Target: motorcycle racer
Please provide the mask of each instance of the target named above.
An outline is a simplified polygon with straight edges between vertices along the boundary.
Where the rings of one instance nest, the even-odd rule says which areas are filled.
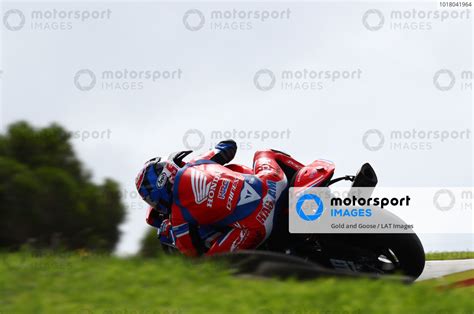
[[[182,162],[179,158],[166,161],[153,159],[146,163],[136,180],[136,187],[141,196],[151,207],[146,221],[152,226],[159,227],[159,236],[162,241],[173,242],[180,251],[188,256],[207,255],[245,249],[255,249],[271,234],[277,202],[288,185],[288,181],[277,160],[288,158],[286,154],[271,150],[258,151],[254,154],[252,175],[234,171],[224,165],[232,160],[238,147],[234,141],[228,140],[217,144],[214,149],[187,163]],[[213,230],[222,230],[221,233],[212,232],[209,237],[205,234],[209,228]],[[169,215],[170,219],[160,220],[158,213]],[[207,247],[202,243],[201,238],[206,238]],[[187,155],[191,152],[182,152]]]
[[[305,166],[286,154],[272,149],[255,152],[253,168],[228,163],[234,158],[237,148],[235,142],[229,140],[217,144],[214,149],[187,163],[182,160],[192,151],[184,151],[174,154],[166,161],[155,158],[146,163],[136,180],[136,186],[141,196],[150,206],[146,222],[158,229],[158,235],[165,251],[177,249],[189,256],[207,255],[244,249],[259,249],[269,252],[299,257],[328,267],[336,271],[341,269],[340,263],[333,263],[342,257],[355,262],[357,273],[394,274],[400,272],[415,279],[422,273],[425,263],[425,256],[422,244],[415,233],[391,234],[346,234],[337,235],[289,233],[289,218],[294,208],[290,207],[288,186],[304,190],[313,187],[327,188],[340,181],[352,181],[350,189],[359,187],[374,188],[379,180],[370,164],[365,163],[355,175],[347,175],[332,179],[336,165],[327,159],[317,159]],[[406,222],[387,211],[379,211],[384,218],[402,225]],[[353,246],[362,248],[354,251]],[[317,252],[308,256],[307,252]]]

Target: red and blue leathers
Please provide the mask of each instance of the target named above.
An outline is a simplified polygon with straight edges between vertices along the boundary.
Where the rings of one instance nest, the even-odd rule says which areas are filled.
[[[197,159],[188,163],[178,171],[174,180],[173,193],[173,200],[170,221],[177,248],[186,255],[195,256],[201,253],[192,234],[195,226],[221,228],[227,230],[213,241],[206,254],[211,255],[217,253],[256,248],[269,236],[272,230],[276,205],[283,191],[287,188],[288,182],[286,177],[276,160],[285,155],[275,151],[259,151],[254,154],[253,174],[245,174],[233,171],[222,165],[231,159],[235,153],[236,146],[232,154],[225,151],[230,146],[220,146]]]

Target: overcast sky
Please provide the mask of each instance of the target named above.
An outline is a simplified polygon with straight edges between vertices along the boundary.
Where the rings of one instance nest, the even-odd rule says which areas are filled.
[[[2,13],[2,95],[1,115],[2,131],[8,124],[21,119],[43,127],[55,121],[78,133],[73,143],[78,155],[93,172],[95,181],[100,182],[106,177],[114,178],[122,184],[128,214],[118,252],[134,253],[145,229],[145,205],[134,193],[134,177],[146,160],[192,146],[201,152],[220,140],[218,135],[235,133],[239,146],[236,161],[250,166],[254,150],[271,147],[286,151],[306,164],[320,157],[334,161],[339,175],[352,174],[365,162],[373,163],[382,186],[445,187],[473,187],[472,144],[472,13],[464,11],[450,11],[442,16],[434,4],[339,2],[194,3],[68,3],[46,4],[38,1],[29,5],[17,2],[4,3]],[[421,235],[427,250],[474,249],[472,235],[444,235]],[[449,130],[448,138],[441,140],[434,135]],[[392,137],[409,130],[402,140]],[[270,138],[262,139],[262,132],[270,133]]]

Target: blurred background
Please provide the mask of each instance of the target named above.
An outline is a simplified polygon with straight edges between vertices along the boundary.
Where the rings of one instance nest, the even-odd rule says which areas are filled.
[[[185,149],[203,152],[224,138],[232,138],[240,145],[235,162],[251,165],[253,153],[258,149],[275,148],[287,152],[305,164],[321,157],[335,161],[338,175],[352,174],[365,162],[371,162],[379,175],[379,185],[387,187],[462,187],[473,188],[472,96],[472,11],[451,10],[441,14],[434,2],[244,2],[196,3],[172,2],[134,4],[123,2],[2,2],[1,48],[0,227],[0,245],[4,248],[17,248],[25,243],[46,247],[85,248],[112,251],[122,255],[137,253],[147,228],[145,221],[146,205],[135,192],[134,177],[147,159]],[[426,251],[474,250],[472,234],[420,234]]]

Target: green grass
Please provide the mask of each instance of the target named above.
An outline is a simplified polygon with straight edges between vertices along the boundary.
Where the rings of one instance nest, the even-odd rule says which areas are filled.
[[[454,251],[452,252],[430,252],[426,254],[426,259],[429,260],[444,260],[463,259],[473,259],[474,257],[474,252],[468,251]]]
[[[327,279],[303,282],[236,278],[232,276],[221,266],[209,263],[193,263],[178,257],[165,257],[154,260],[135,258],[123,259],[103,256],[59,255],[35,257],[25,254],[0,254],[0,313],[81,313],[85,314],[108,313],[134,314],[165,313],[321,313],[335,314],[350,313],[472,313],[474,306],[473,289],[439,290],[435,284],[408,285],[384,281]]]
[[[469,270],[467,271],[459,272],[451,274],[437,278],[427,280],[422,283],[424,284],[426,283],[431,284],[435,284],[439,287],[449,287],[449,286],[458,282],[473,278],[474,278],[474,270]]]

